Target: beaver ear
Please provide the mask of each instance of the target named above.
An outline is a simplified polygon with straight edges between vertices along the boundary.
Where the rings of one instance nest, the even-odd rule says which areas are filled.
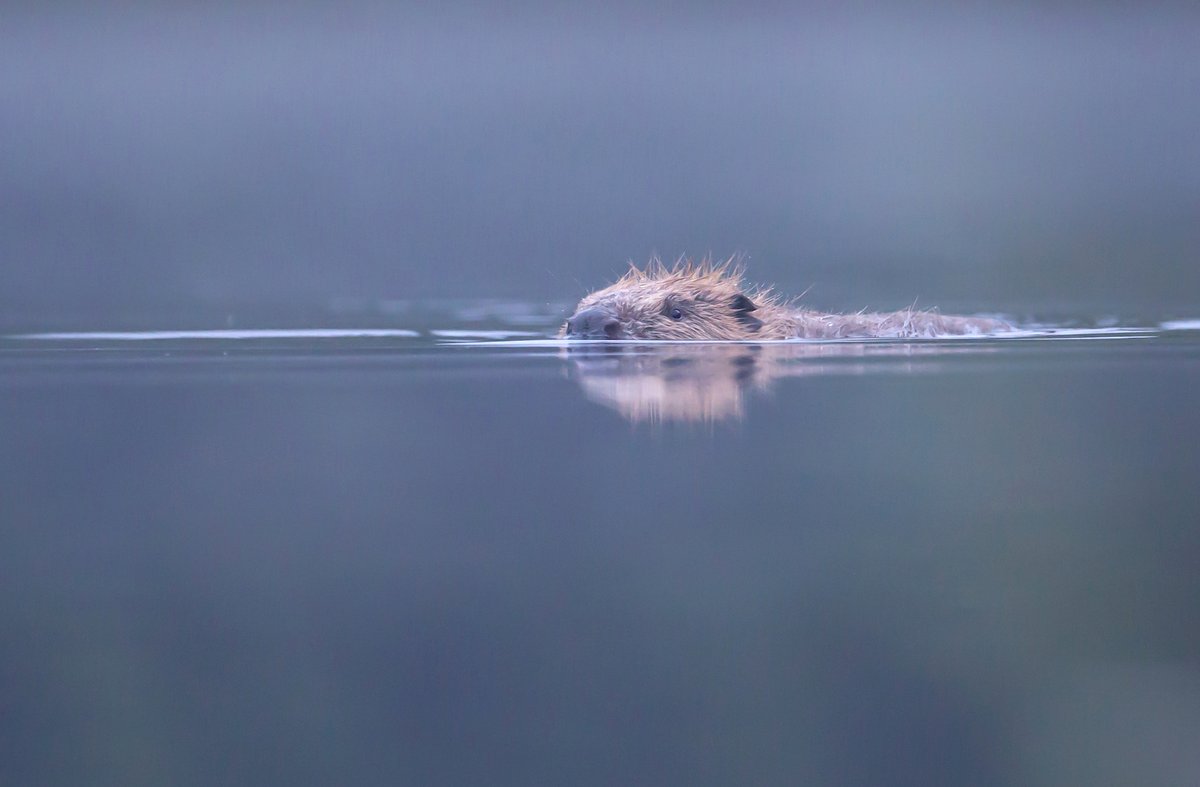
[[[739,293],[732,299],[731,304],[733,311],[740,314],[744,314],[756,310],[758,308],[744,293]]]
[[[757,310],[758,306],[752,302],[745,294],[739,293],[731,300],[731,306],[737,320],[745,327],[752,332],[758,331],[763,325],[762,321],[752,316],[750,312]]]

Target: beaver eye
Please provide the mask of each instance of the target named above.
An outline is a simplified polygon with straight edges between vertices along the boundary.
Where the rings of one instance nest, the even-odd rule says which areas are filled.
[[[683,316],[683,312],[679,308],[675,307],[670,310],[669,315],[671,319],[676,321],[681,320]]]

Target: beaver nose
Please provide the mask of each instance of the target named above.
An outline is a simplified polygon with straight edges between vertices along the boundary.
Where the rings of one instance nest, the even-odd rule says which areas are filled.
[[[621,328],[619,320],[608,311],[598,307],[592,307],[579,312],[567,320],[567,333],[569,337],[589,339],[619,339],[621,334]]]

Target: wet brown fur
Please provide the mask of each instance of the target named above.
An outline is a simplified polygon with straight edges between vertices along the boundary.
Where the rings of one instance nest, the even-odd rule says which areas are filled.
[[[670,267],[653,258],[644,270],[634,266],[618,281],[585,297],[576,307],[576,313],[598,305],[612,312],[620,322],[625,338],[661,340],[772,340],[794,338],[830,339],[843,338],[928,338],[953,335],[984,334],[1013,330],[1007,322],[992,318],[942,315],[934,311],[910,309],[884,313],[829,314],[801,308],[794,300],[782,300],[768,288],[747,286],[742,282],[743,267],[735,257],[723,262],[680,260]],[[675,309],[682,317],[671,319]],[[567,336],[565,324],[559,336]]]

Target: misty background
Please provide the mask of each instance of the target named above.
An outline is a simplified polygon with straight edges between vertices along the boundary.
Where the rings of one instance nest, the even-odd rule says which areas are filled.
[[[777,5],[523,8],[252,4],[205,7],[126,4],[117,9],[27,3],[6,9],[0,29],[0,311],[7,326],[204,326],[224,315],[246,326],[290,319],[314,324],[338,319],[330,305],[348,300],[483,297],[569,302],[651,255],[747,253],[751,275],[826,308],[899,307],[911,302],[1016,313],[1052,304],[1119,313],[1145,308],[1183,314],[1200,302],[1200,11],[1183,7],[1085,6],[892,10]]]

